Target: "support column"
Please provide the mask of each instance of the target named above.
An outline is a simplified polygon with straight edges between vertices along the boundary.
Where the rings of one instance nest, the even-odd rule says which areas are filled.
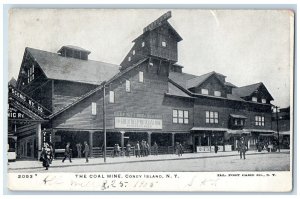
[[[248,144],[247,142],[248,146],[248,150],[250,150],[250,137],[248,140]]]
[[[151,155],[151,136],[152,132],[147,132],[148,136],[149,152],[149,155]]]
[[[211,141],[210,136],[206,137],[208,138],[208,144],[210,147],[210,152],[211,150]]]
[[[124,149],[124,135],[125,131],[120,131],[121,135],[121,150],[123,153]]]
[[[39,161],[40,153],[41,155],[42,145],[42,136],[41,123],[38,123],[36,127],[36,132],[37,142],[38,150],[37,148],[38,152],[38,156],[37,158]]]
[[[175,147],[175,133],[172,133],[172,141],[173,153],[174,155]]]
[[[90,153],[90,157],[94,156],[93,155],[93,137],[94,131],[89,131],[89,139]]]

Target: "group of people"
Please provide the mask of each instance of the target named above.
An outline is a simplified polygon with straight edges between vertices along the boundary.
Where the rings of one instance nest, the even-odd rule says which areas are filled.
[[[175,154],[179,156],[182,156],[183,152],[183,147],[181,143],[177,142],[176,141],[175,150]]]
[[[53,145],[50,143],[44,143],[44,145],[43,145],[40,157],[40,161],[42,161],[44,167],[48,170],[54,158],[54,152]],[[78,158],[81,158],[82,153],[85,155],[86,163],[88,163],[89,162],[88,157],[90,153],[90,148],[87,142],[85,140],[84,145],[84,150],[82,151],[82,147],[81,143],[76,144]],[[66,145],[64,153],[64,157],[62,160],[63,163],[66,159],[69,159],[70,164],[72,162],[71,157],[72,159],[72,150],[70,146],[70,142],[69,141]]]
[[[90,153],[90,148],[87,142],[85,140],[84,143],[84,150],[82,151],[82,147],[81,143],[77,143],[76,145],[77,153],[77,157],[80,158],[82,157],[82,152],[85,155],[86,163],[88,163],[89,162],[88,157]],[[63,161],[62,159],[62,163],[63,162],[68,158],[70,162],[72,162],[71,157],[72,159],[72,151],[70,147],[70,142],[68,142],[65,149]]]
[[[149,155],[150,155],[151,149],[149,143],[144,140],[143,139],[140,143],[138,140],[135,146],[135,155],[137,158],[140,157],[145,157]],[[154,155],[158,155],[158,146],[156,142],[154,142],[153,147],[153,153]]]
[[[261,152],[263,150],[267,150],[269,152],[277,151],[278,147],[278,141],[276,140],[271,141],[263,140],[258,142],[257,141],[256,145],[258,152]]]

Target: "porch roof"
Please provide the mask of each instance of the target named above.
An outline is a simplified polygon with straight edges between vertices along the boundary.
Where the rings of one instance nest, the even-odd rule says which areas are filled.
[[[224,128],[218,128],[204,127],[194,127],[190,130],[193,131],[227,131],[230,129]]]

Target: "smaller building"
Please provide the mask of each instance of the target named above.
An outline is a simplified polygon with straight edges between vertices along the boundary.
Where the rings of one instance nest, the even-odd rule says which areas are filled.
[[[279,109],[279,110],[276,115],[276,112],[275,111],[272,115],[272,128],[275,132],[275,137],[278,137],[278,133],[279,131],[279,136],[280,148],[287,149],[291,148],[290,147],[290,106],[288,107]],[[277,123],[278,120],[278,125]]]

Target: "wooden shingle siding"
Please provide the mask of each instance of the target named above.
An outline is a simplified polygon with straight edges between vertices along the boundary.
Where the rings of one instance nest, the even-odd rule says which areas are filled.
[[[194,118],[195,126],[202,127],[228,128],[229,119],[229,115],[232,114],[242,115],[247,117],[244,128],[249,129],[271,129],[271,110],[270,106],[255,105],[238,102],[232,102],[221,100],[215,99],[208,99],[202,98],[196,100],[195,104],[194,113]],[[205,121],[205,111],[215,111],[219,113],[219,124],[207,124]],[[255,115],[265,116],[265,126],[255,126]]]
[[[75,101],[81,96],[96,87],[95,85],[91,85],[87,84],[70,82],[66,81],[62,81],[56,80],[53,85],[53,93],[52,100],[53,112],[55,112],[61,109],[67,105],[70,104]]]
[[[188,132],[192,128],[193,108],[193,102],[182,98],[177,98],[165,97],[164,93],[168,92],[168,74],[157,74],[154,68],[152,72],[150,71],[146,72],[146,70],[148,63],[145,63],[122,76],[122,78],[116,80],[109,86],[107,86],[106,95],[106,125],[107,129],[114,129],[114,118],[116,112],[121,112],[152,115],[161,118],[163,121],[163,130],[153,130],[153,132],[170,132],[175,131]],[[58,116],[53,122],[53,128],[67,128],[90,129],[95,129],[102,130],[103,117],[102,112],[103,110],[102,91],[100,91],[83,102],[77,105]],[[173,125],[172,120],[172,110],[174,109],[188,110],[190,119],[188,124],[177,124]],[[109,90],[113,90],[115,93],[115,103],[109,103],[108,100]],[[91,102],[97,102],[97,115],[92,117],[91,110]],[[131,83],[131,92],[126,92],[125,87],[125,80],[129,80]],[[144,82],[138,82],[138,75],[139,71],[144,71]],[[147,130],[140,129],[140,131],[145,131]],[[138,129],[134,129],[135,132]]]

